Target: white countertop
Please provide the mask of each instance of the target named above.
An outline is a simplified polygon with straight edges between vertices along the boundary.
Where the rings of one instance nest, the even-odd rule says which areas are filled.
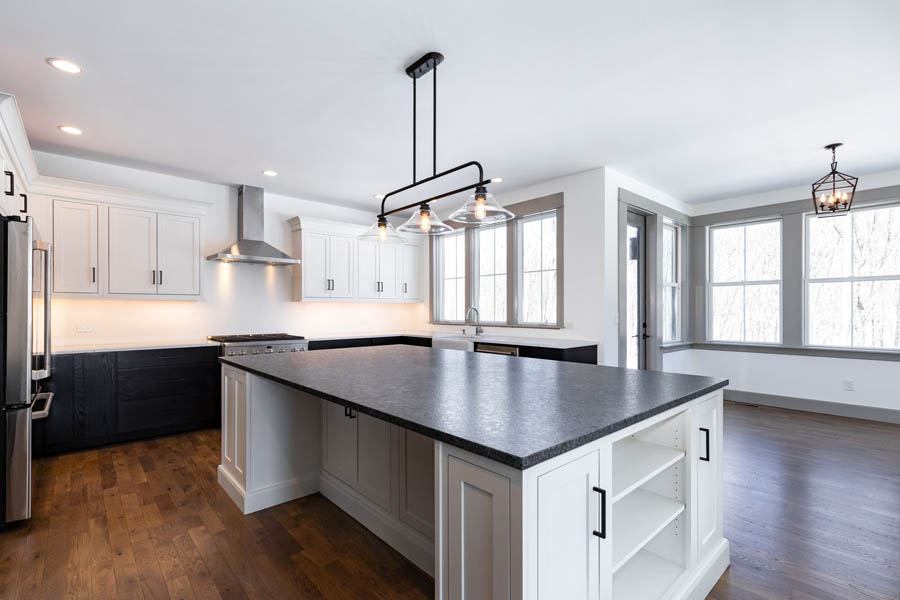
[[[539,337],[484,335],[480,336],[464,336],[444,332],[422,331],[407,331],[403,332],[387,332],[350,335],[338,335],[326,337],[310,337],[309,341],[318,341],[405,336],[411,337],[440,338],[485,343],[565,349],[594,345],[598,345],[595,341]],[[148,340],[129,342],[117,342],[54,346],[53,353],[60,354],[144,350],[153,350],[184,347],[210,347],[219,346],[218,342],[194,338],[179,340]]]

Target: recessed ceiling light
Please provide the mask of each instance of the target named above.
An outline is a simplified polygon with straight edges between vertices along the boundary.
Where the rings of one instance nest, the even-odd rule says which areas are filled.
[[[72,135],[82,135],[83,131],[77,127],[66,125],[62,125],[57,128],[63,132]]]
[[[262,174],[266,176],[273,177],[277,176],[278,173],[275,171],[270,169],[266,169],[262,171]]]
[[[57,69],[66,73],[73,74],[79,74],[84,71],[81,66],[69,60],[60,58],[50,58],[46,60],[48,64]]]

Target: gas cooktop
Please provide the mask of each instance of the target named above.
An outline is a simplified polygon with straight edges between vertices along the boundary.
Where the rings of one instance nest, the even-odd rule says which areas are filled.
[[[223,343],[260,342],[268,342],[287,341],[304,340],[304,337],[285,333],[275,333],[273,334],[251,334],[229,335],[214,335],[208,336],[208,340]]]

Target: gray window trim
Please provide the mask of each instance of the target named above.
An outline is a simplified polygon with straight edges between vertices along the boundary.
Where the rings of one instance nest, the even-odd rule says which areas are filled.
[[[507,239],[507,322],[485,322],[485,326],[496,327],[557,330],[564,328],[564,216],[564,194],[560,192],[504,206],[517,217],[506,223]],[[519,323],[518,318],[518,289],[519,283],[518,262],[518,226],[520,219],[551,211],[556,211],[557,291],[557,319],[555,324],[548,325],[527,323]],[[439,306],[438,291],[437,287],[440,281],[435,275],[439,271],[438,262],[437,241],[440,237],[434,236],[429,244],[429,287],[430,291],[429,323],[437,325],[459,325],[465,322],[442,321],[438,318],[437,311]],[[475,233],[479,228],[465,227],[466,307],[473,306],[476,288],[475,273],[475,261],[477,257],[477,243]],[[447,222],[456,229],[462,229],[464,225]]]

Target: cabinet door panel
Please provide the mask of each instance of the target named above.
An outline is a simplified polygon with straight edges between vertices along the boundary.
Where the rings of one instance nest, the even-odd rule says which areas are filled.
[[[199,218],[159,213],[157,218],[158,232],[158,293],[176,295],[198,295],[200,291],[200,229]]]
[[[542,475],[538,479],[538,570],[537,577],[539,598],[552,598],[591,599],[599,597],[599,569],[598,540],[592,533],[597,527],[598,494],[592,488],[598,484],[599,468],[599,452],[593,452]]]
[[[157,216],[154,212],[114,207],[109,207],[109,292],[124,294],[156,294],[157,244]]]
[[[302,259],[300,268],[302,273],[303,297],[310,298],[325,298],[329,296],[328,283],[328,249],[329,241],[327,235],[312,233],[303,233]]]
[[[390,510],[390,492],[391,488],[390,467],[390,424],[379,419],[363,414],[358,414],[356,419],[358,423],[358,462],[357,489],[364,496],[386,510]]]
[[[379,243],[359,241],[358,246],[358,258],[357,262],[358,268],[357,289],[359,298],[371,299],[375,299],[379,297],[378,286],[378,249]]]
[[[381,244],[378,247],[378,280],[382,282],[382,289],[379,295],[380,298],[389,299],[399,298],[400,281],[399,270],[400,255],[399,250],[400,246]]]
[[[434,538],[434,515],[435,511],[434,498],[434,441],[430,438],[409,430],[403,429],[400,434],[399,507],[399,519],[430,538]]]
[[[352,283],[353,239],[346,236],[329,236],[329,276],[332,281],[332,288],[330,296],[334,298],[352,298]]]
[[[54,246],[53,267],[54,293],[98,293],[97,263],[98,249],[98,205],[94,204],[53,200],[53,242]]]
[[[332,402],[324,401],[325,437],[323,461],[323,469],[352,487],[356,487],[357,469],[357,425],[358,419],[351,419],[344,415],[345,407]]]
[[[402,279],[400,292],[402,298],[412,300],[422,299],[421,288],[421,258],[423,251],[422,246],[409,244],[402,247],[403,266],[402,271]]]
[[[720,397],[711,399],[697,406],[693,414],[695,449],[695,458],[693,464],[696,474],[697,487],[696,504],[697,542],[698,556],[702,557],[716,544],[723,534],[723,526],[720,518],[721,486],[719,479],[721,455],[721,428],[722,418]],[[707,435],[709,444],[707,449]]]

